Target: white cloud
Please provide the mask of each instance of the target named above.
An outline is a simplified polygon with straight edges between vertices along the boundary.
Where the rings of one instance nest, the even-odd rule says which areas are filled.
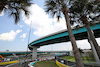
[[[23,31],[21,30],[17,30],[16,32],[17,34]]]
[[[27,34],[28,33],[25,33],[21,35],[20,38],[25,38]]]
[[[77,41],[78,48],[85,49],[90,49],[91,48],[90,44],[87,39],[85,40],[81,40]]]
[[[52,19],[50,19],[48,14],[46,14],[46,13],[43,9],[38,6],[38,5],[35,4],[33,5],[30,7],[29,6],[29,10],[31,10],[30,14],[31,12],[31,14],[29,18],[26,18],[24,14],[23,15],[23,19],[27,25],[31,25],[30,24],[32,20],[32,27],[35,31],[32,33],[38,36],[42,36],[50,34],[61,30],[66,29],[65,19],[63,18],[59,21],[61,22],[57,22],[57,19],[56,18]]]
[[[15,31],[11,30],[10,32],[6,33],[4,33],[0,34],[0,40],[2,40],[13,41],[17,35],[17,34],[21,32],[23,30],[19,30]]]
[[[27,33],[25,33],[21,35],[20,37],[20,39],[21,37],[23,42],[26,37]]]
[[[4,11],[3,10],[0,14],[0,16],[3,16],[4,15]]]
[[[99,46],[100,46],[100,37],[98,38],[96,38],[96,40]]]

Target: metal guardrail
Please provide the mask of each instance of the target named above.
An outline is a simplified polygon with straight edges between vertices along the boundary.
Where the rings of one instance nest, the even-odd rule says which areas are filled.
[[[71,67],[72,65],[73,67],[76,66],[76,63],[72,62],[69,61],[56,56],[55,59],[59,62],[66,65]]]
[[[74,62],[69,61],[62,58],[60,58],[67,55],[63,55],[61,56],[56,56],[55,59],[59,62],[67,66],[74,67],[76,67],[76,63]],[[100,66],[92,65],[84,64],[84,67],[100,67]]]

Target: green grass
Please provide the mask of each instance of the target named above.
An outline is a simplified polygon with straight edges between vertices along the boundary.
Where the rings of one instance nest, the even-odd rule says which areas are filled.
[[[75,62],[75,58],[71,56],[66,56],[61,58],[66,59],[69,61]]]
[[[48,56],[52,54],[42,54],[44,55],[39,55],[42,56]]]
[[[34,65],[34,67],[58,67],[55,62],[55,60],[51,60],[53,61],[44,61],[36,62]]]
[[[91,59],[93,58],[89,57],[82,57],[84,63],[85,62],[97,62]]]
[[[93,58],[88,57],[82,57],[84,63],[85,62],[96,62],[91,59]],[[75,58],[72,56],[66,56],[61,58],[66,59],[70,61],[75,62]],[[88,60],[87,61],[87,59],[88,59]]]

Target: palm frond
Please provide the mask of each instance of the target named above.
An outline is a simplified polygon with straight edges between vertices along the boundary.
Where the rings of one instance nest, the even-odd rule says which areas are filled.
[[[93,23],[97,21],[98,17],[97,16],[93,17],[90,16],[91,13],[95,15],[97,12],[100,16],[100,10],[99,12],[100,5],[99,7],[100,2],[95,1],[81,0],[74,0],[74,2],[70,8],[69,10],[71,11],[69,12],[75,16],[70,17],[73,18],[74,18],[75,21],[73,23],[73,20],[70,20],[72,25],[74,23],[79,23],[81,25],[82,22],[83,24],[86,22],[83,23],[83,22],[82,18],[83,20],[82,16],[85,16],[85,19],[92,24]],[[76,21],[76,18],[79,18],[80,16],[81,18]],[[91,21],[89,20],[92,19]]]
[[[15,13],[14,17],[15,19],[15,24],[16,24],[20,21],[20,17],[19,13]]]
[[[46,0],[45,3],[45,5],[43,5],[47,8],[45,8],[45,12],[49,14],[53,17],[56,16],[58,20],[58,22],[61,17],[62,8],[63,8],[67,6],[63,4],[65,4],[65,1],[64,3],[65,0]],[[63,6],[64,7],[62,7],[62,6]]]
[[[29,14],[30,14],[28,10],[27,7],[31,6],[32,3],[31,3],[31,0],[0,0],[0,12],[2,12],[3,9],[5,12],[8,12],[8,14],[9,16],[13,16],[15,20],[16,25],[19,22],[20,19],[20,14],[22,14],[20,13],[22,9],[23,10],[25,14],[28,17]],[[1,5],[2,3],[3,5]],[[5,7],[5,6],[7,6]],[[7,8],[6,8],[7,7]]]

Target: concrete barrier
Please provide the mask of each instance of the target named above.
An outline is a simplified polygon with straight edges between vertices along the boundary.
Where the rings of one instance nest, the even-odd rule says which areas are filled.
[[[68,66],[59,62],[56,60],[56,64],[60,67],[71,67],[69,66]]]
[[[5,65],[15,63],[19,62],[17,61],[10,61],[8,62],[0,62],[0,65]]]

